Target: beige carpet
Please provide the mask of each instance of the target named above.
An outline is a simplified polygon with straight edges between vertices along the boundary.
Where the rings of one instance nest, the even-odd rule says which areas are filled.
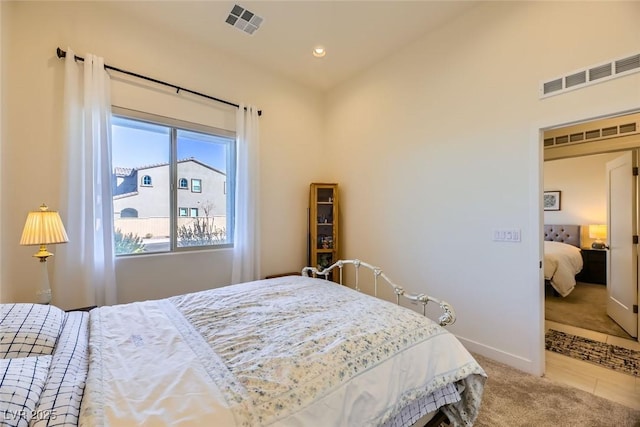
[[[574,290],[566,297],[557,297],[548,292],[545,298],[545,319],[561,323],[566,324],[625,338],[632,339],[632,337],[627,333],[606,314],[606,287],[602,285],[578,282]]]
[[[473,355],[488,374],[481,409],[474,427],[577,427],[640,427],[640,412],[572,387],[546,379],[527,374],[479,355]]]

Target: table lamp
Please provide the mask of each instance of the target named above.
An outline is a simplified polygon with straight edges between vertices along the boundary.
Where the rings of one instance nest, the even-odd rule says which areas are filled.
[[[51,301],[51,291],[48,277],[47,258],[54,255],[47,251],[46,244],[51,244],[64,243],[68,242],[68,237],[61,219],[57,211],[50,211],[44,203],[37,211],[29,212],[20,241],[20,245],[40,245],[39,251],[32,256],[39,258],[41,269],[41,276],[39,288],[36,294],[38,298],[38,302],[42,304],[49,304]]]
[[[596,240],[592,244],[592,249],[606,249],[607,245],[603,241],[607,236],[607,225],[589,225],[589,237]]]

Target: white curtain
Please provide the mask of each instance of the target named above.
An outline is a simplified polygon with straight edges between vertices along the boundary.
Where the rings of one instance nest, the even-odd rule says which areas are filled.
[[[259,148],[258,115],[257,107],[241,105],[238,107],[236,123],[237,157],[235,207],[234,250],[233,257],[232,283],[238,283],[260,279],[260,230],[259,223],[260,219],[259,198]]]
[[[94,305],[108,305],[117,303],[116,292],[112,226],[113,218],[111,198],[111,134],[110,79],[104,68],[104,59],[87,53],[84,63],[74,60],[74,52],[68,48],[65,63],[64,102],[64,129],[61,167],[62,177],[59,209],[69,237],[69,243],[56,246],[54,280],[52,287],[54,304],[67,308]]]

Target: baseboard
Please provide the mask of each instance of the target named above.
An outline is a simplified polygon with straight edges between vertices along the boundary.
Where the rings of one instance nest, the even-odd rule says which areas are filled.
[[[472,340],[467,339],[463,337],[457,336],[459,340],[468,351],[475,353],[507,365],[527,373],[538,376],[542,376],[544,372],[543,368],[540,370],[532,360],[500,350]]]

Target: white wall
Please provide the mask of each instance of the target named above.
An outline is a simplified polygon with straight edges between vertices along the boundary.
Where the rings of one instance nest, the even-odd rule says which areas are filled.
[[[534,373],[543,372],[543,292],[540,272],[542,167],[540,129],[640,107],[640,76],[636,74],[540,101],[538,94],[539,82],[583,67],[638,52],[640,3],[558,2],[484,2],[454,21],[412,43],[358,77],[332,90],[328,96],[327,141],[334,150],[333,174],[341,185],[343,256],[361,258],[383,267],[388,275],[412,291],[429,293],[450,301],[458,312],[458,321],[450,328],[470,349]],[[492,242],[492,229],[513,227],[522,231],[521,243]]]
[[[5,7],[5,2],[0,2],[0,106],[4,106],[4,95],[5,77],[6,73],[4,69],[6,63],[5,56],[6,51],[5,46],[6,38],[5,33],[8,32],[8,23],[5,19],[6,14],[3,12]],[[4,150],[4,144],[6,140],[5,135],[5,128],[4,124],[5,120],[5,108],[0,108],[0,166],[2,163],[2,154]],[[5,270],[0,262],[0,302],[4,300],[2,296],[6,293],[3,285],[5,282],[4,278]],[[2,196],[2,175],[0,172],[0,225],[3,221],[2,207],[3,209]],[[4,236],[1,225],[0,228],[0,242],[4,240]],[[3,250],[2,245],[0,245],[0,259],[2,259],[2,252]]]
[[[38,277],[38,266],[31,256],[35,248],[18,246],[18,242],[27,212],[44,202],[57,209],[60,171],[57,167],[62,126],[63,62],[55,56],[55,49],[71,47],[79,55],[89,52],[102,56],[108,64],[164,80],[224,99],[256,105],[264,111],[260,120],[261,138],[262,230],[262,271],[264,275],[300,269],[306,262],[306,214],[309,182],[322,178],[322,172],[305,159],[319,155],[323,141],[323,99],[318,93],[236,59],[211,50],[198,42],[121,15],[99,2],[2,2],[4,19],[12,23],[6,33],[3,25],[3,58],[12,58],[5,66],[7,85],[3,86],[2,108],[6,135],[2,148],[2,239],[0,264],[2,269],[2,301],[33,301]],[[117,262],[118,298],[120,302],[156,298],[227,284],[230,280],[230,250],[217,250],[177,255],[161,255],[122,259]],[[159,108],[164,108],[151,91],[146,95],[115,82],[114,101],[125,107],[154,104]],[[53,282],[54,303],[66,308],[79,305],[74,293],[59,295]],[[223,106],[212,103],[211,116],[224,122]],[[200,99],[197,106],[183,103],[183,108],[202,111]],[[50,269],[55,268],[55,256],[49,264]]]
[[[606,163],[620,156],[619,152],[548,161],[544,162],[544,191],[561,191],[561,209],[557,211],[544,211],[544,224],[577,224],[581,225],[596,224],[606,224],[607,217],[606,208]]]

